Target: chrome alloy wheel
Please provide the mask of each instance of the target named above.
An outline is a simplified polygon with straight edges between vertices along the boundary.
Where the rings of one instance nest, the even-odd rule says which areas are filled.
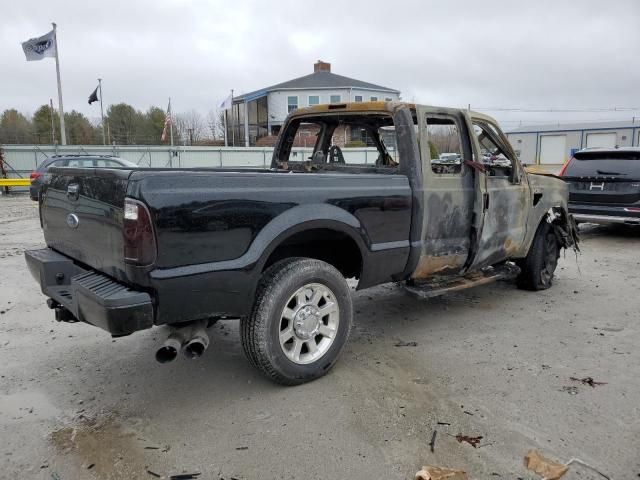
[[[289,299],[282,311],[279,328],[279,341],[283,352],[292,362],[302,365],[312,363],[321,358],[330,348],[334,341],[340,321],[339,307],[334,294],[327,286],[317,283],[311,283],[305,285],[296,291]]]

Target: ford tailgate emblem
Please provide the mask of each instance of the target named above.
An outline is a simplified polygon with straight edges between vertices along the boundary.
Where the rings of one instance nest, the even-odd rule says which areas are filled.
[[[79,219],[77,215],[72,213],[66,217],[66,222],[69,228],[70,228],[74,229],[78,227],[79,223]]]

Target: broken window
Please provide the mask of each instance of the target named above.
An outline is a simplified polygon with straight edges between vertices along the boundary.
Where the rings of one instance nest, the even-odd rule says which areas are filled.
[[[430,163],[433,172],[439,174],[456,174],[458,175],[462,173],[462,140],[459,127],[455,119],[443,116],[430,116],[426,119],[430,156]]]
[[[283,135],[278,161],[280,168],[299,171],[332,170],[345,170],[364,167],[392,171],[396,171],[400,161],[396,146],[396,134],[392,116],[385,114],[347,114],[345,115],[320,115],[292,121]]]
[[[474,133],[479,144],[481,160],[487,171],[489,176],[508,177],[512,174],[513,160],[509,158],[508,150],[502,142],[499,135],[494,127],[488,123],[473,121]]]

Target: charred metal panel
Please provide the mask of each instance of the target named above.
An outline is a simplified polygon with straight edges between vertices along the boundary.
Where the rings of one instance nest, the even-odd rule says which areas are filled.
[[[474,171],[464,161],[472,158],[467,125],[465,119],[459,110],[433,108],[418,106],[417,112],[422,163],[423,194],[425,209],[422,231],[421,254],[417,266],[410,277],[414,279],[422,279],[434,274],[451,274],[460,272],[464,267],[470,251],[476,194]],[[462,152],[459,174],[448,174],[436,173],[431,169],[427,118],[453,119],[460,133]]]
[[[488,208],[484,211],[484,221],[477,256],[473,264],[474,269],[490,265],[518,255],[522,246],[527,229],[530,196],[528,186],[521,184],[512,184],[508,178],[497,178],[487,177]]]

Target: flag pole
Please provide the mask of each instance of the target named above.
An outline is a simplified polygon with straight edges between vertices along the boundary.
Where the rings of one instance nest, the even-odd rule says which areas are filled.
[[[59,59],[57,39],[57,27],[56,23],[52,23],[53,26],[55,54],[55,59],[57,79],[57,83],[59,102],[60,128],[61,145],[66,145],[66,135],[62,94],[61,81],[60,74]]]
[[[228,147],[227,127],[227,109],[225,109],[224,112],[224,143],[225,147]]]
[[[231,120],[232,124],[232,143],[235,148],[235,124],[233,106],[233,97],[234,91],[235,90],[231,89],[231,108],[232,116]]]
[[[52,145],[55,145],[55,131],[53,102],[51,98],[50,98],[50,106],[51,126],[51,137]]]
[[[104,121],[103,102],[103,96],[102,92],[101,79],[99,78],[98,77],[100,96],[101,117],[102,127],[102,131],[103,145],[106,145],[106,138]]]
[[[169,102],[168,111],[170,119],[170,144],[173,148],[174,143],[173,132],[173,123],[171,105],[171,100],[169,96]]]

